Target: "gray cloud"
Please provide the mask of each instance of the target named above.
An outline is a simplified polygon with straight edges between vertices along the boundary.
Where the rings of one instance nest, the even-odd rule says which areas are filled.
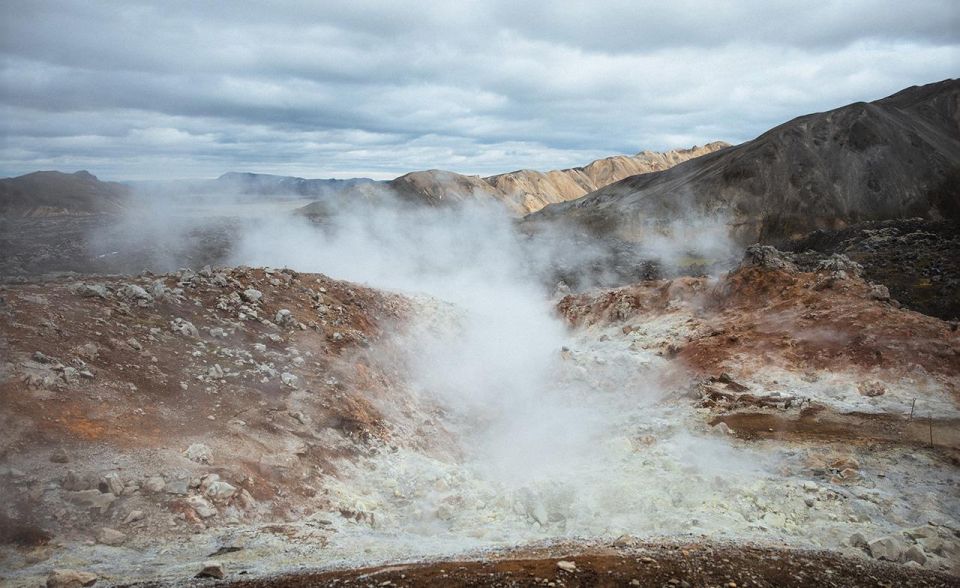
[[[11,1],[0,4],[0,174],[10,175],[40,168],[87,169],[109,178],[198,177],[239,169],[319,177],[357,175],[389,177],[414,169],[437,167],[468,173],[495,173],[523,167],[546,168],[581,164],[599,156],[682,146],[719,139],[738,143],[796,115],[887,95],[909,85],[952,77],[960,64],[960,10],[953,1],[915,1],[905,13],[902,2],[824,1],[806,2],[660,3],[611,0],[606,2],[419,2],[414,5],[384,2],[282,2],[253,6],[207,2],[67,2]]]

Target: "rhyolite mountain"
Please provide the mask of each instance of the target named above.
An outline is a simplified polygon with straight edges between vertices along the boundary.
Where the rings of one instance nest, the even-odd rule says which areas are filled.
[[[459,174],[442,170],[427,170],[408,173],[385,184],[406,200],[424,202],[435,205],[469,200],[498,201],[514,213],[521,216],[538,210],[549,204],[572,200],[611,183],[633,175],[667,169],[676,164],[728,147],[727,143],[719,141],[700,146],[663,152],[644,151],[632,156],[620,155],[593,161],[586,166],[545,172],[527,169],[486,177]]]
[[[936,219],[958,215],[958,170],[960,166],[960,80],[953,79],[922,86],[914,86],[874,102],[859,102],[830,111],[802,116],[776,127],[753,140],[690,160],[663,171],[632,176],[569,202],[553,204],[525,218],[531,228],[543,222],[566,222],[592,233],[630,241],[643,241],[645,235],[686,218],[707,217],[720,219],[729,226],[730,233],[739,243],[774,242],[797,237],[818,229],[838,229],[858,222],[916,217]]]

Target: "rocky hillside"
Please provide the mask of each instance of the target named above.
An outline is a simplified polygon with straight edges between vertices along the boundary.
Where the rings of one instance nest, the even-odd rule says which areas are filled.
[[[549,204],[573,200],[609,184],[630,176],[668,169],[678,163],[729,147],[727,143],[718,141],[701,146],[664,152],[645,151],[633,156],[616,156],[597,160],[581,167],[543,172],[534,170],[520,170],[484,178],[439,170],[430,170],[413,172],[387,182],[387,186],[395,190],[406,200],[425,200],[432,204],[477,199],[481,200],[492,199],[502,202],[514,213],[521,215],[536,211]]]
[[[101,181],[95,176],[86,171],[80,171],[70,174],[54,171],[39,171],[17,177],[0,179],[0,215],[11,216],[42,216],[54,214],[84,214],[120,212],[130,195],[130,188],[120,183]]]
[[[909,88],[889,97],[869,103],[856,103],[827,112],[800,117],[775,128],[747,143],[712,153],[661,172],[634,176],[610,185],[573,202],[552,205],[528,218],[533,222],[570,220],[596,233],[616,235],[626,240],[642,240],[644,234],[670,222],[698,215],[721,218],[739,243],[773,242],[819,229],[837,229],[856,222],[914,217],[935,219],[957,214],[956,189],[951,187],[960,166],[960,80],[948,80],[924,86]]]

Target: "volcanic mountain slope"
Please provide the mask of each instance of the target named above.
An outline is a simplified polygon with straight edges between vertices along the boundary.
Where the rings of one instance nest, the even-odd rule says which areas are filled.
[[[86,171],[80,171],[70,174],[54,171],[39,171],[18,177],[0,179],[0,215],[13,217],[34,216],[42,216],[61,213],[72,214],[116,213],[122,210],[130,195],[130,189],[124,184],[100,181],[97,177]]]
[[[644,151],[634,156],[616,156],[598,160],[582,167],[544,172],[533,170],[521,170],[488,177],[469,176],[438,170],[412,172],[386,183],[403,198],[435,204],[474,199],[493,199],[504,204],[515,214],[522,215],[538,210],[549,204],[575,199],[606,185],[632,175],[667,169],[681,162],[726,148],[729,144],[719,141],[700,146],[663,152]]]
[[[887,98],[868,103],[857,103],[827,112],[800,117],[771,130],[752,141],[698,158],[664,171],[630,177],[596,191],[576,201],[551,205],[527,218],[532,222],[569,220],[597,233],[610,234],[629,240],[641,240],[645,234],[668,223],[696,215],[723,219],[739,243],[773,242],[819,229],[837,229],[855,222],[913,217],[938,218],[957,214],[956,189],[946,184],[954,182],[960,165],[960,80],[949,80],[924,86],[908,88]]]

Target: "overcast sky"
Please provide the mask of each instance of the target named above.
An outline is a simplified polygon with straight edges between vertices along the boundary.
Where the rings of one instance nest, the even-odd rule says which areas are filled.
[[[438,168],[485,175],[521,168],[572,167],[606,155],[689,146],[719,139],[737,144],[795,116],[888,95],[904,87],[955,77],[960,73],[960,1],[668,1],[372,1],[232,2],[3,0],[0,4],[0,176],[16,175],[37,169],[88,170],[106,179],[189,178],[214,177],[230,169],[315,177],[392,177],[415,169]]]

